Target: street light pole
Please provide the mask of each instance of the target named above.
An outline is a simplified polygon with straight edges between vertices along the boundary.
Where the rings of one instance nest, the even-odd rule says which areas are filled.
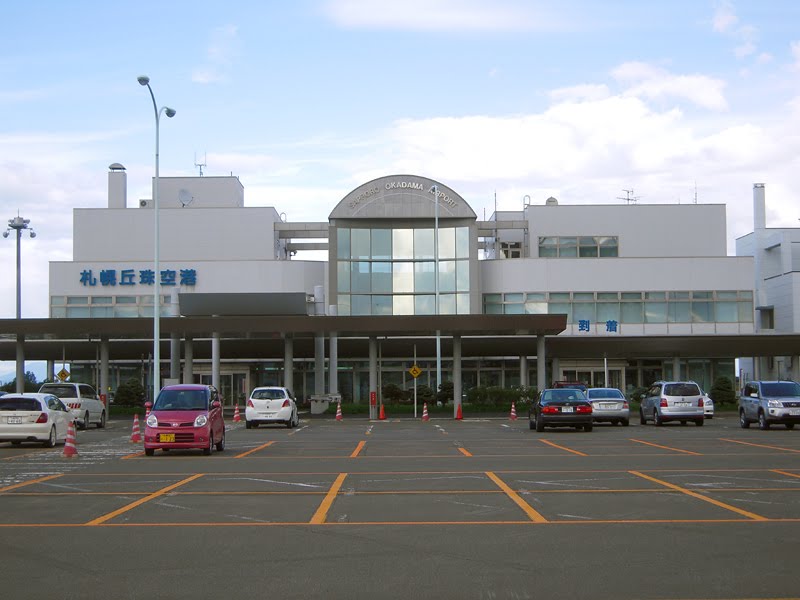
[[[433,185],[434,201],[434,248],[435,280],[435,315],[438,317],[440,313],[439,264],[439,214],[438,185]],[[437,396],[442,384],[441,345],[441,331],[437,327],[436,334],[436,392]]]
[[[162,112],[171,119],[177,113],[174,109],[164,106],[158,108],[150,83],[149,77],[140,75],[137,79],[140,85],[147,87],[152,99],[155,119],[155,174],[153,195],[154,225],[154,269],[153,326],[153,387],[151,401],[155,401],[160,389],[160,294],[159,237],[159,131],[160,119]]]
[[[16,319],[21,320],[21,239],[23,230],[29,230],[29,236],[35,239],[36,233],[29,227],[30,219],[24,219],[18,215],[18,216],[8,221],[8,229],[3,232],[3,237],[7,238],[11,230],[16,230]],[[16,393],[24,393],[24,350],[22,333],[18,333],[16,347]]]

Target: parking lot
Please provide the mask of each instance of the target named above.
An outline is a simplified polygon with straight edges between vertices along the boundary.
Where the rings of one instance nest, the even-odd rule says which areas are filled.
[[[77,458],[62,458],[62,450],[0,444],[0,537],[6,550],[4,584],[17,598],[55,595],[61,574],[73,581],[69,597],[91,597],[98,588],[111,597],[259,596],[262,589],[276,597],[489,598],[786,598],[797,594],[796,560],[800,553],[800,433],[779,428],[741,430],[733,414],[708,421],[705,426],[597,426],[591,434],[566,430],[529,431],[527,419],[488,418],[422,421],[409,419],[303,419],[299,428],[267,427],[246,431],[243,423],[227,422],[227,450],[206,457],[196,452],[158,452],[149,458],[130,440],[130,421],[118,417],[106,430],[79,431]],[[59,558],[47,562],[55,576],[31,582],[23,574],[25,562],[44,549]],[[176,595],[164,594],[166,579]]]

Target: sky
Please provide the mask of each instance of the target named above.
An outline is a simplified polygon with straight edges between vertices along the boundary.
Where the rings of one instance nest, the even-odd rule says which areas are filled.
[[[0,24],[0,219],[27,218],[37,237],[22,237],[22,318],[48,317],[48,261],[72,261],[72,209],[107,206],[107,166],[118,161],[128,169],[128,206],[149,197],[154,170],[155,122],[152,98],[136,77],[148,75],[158,104],[176,109],[176,117],[160,121],[160,175],[197,176],[201,163],[205,175],[237,175],[244,184],[245,206],[273,206],[290,221],[323,221],[346,193],[375,177],[405,173],[434,178],[460,193],[481,219],[498,210],[520,210],[526,195],[534,205],[553,195],[563,204],[615,204],[631,193],[639,204],[724,203],[727,207],[728,254],[734,254],[734,239],[752,231],[752,183],[766,183],[768,227],[800,225],[800,3],[793,0],[557,0],[263,0],[255,2],[109,2],[31,0],[8,9]],[[0,319],[16,316],[15,234],[0,243],[6,277],[0,278]]]

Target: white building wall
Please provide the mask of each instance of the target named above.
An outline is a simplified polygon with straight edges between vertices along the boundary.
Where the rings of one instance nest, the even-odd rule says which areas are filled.
[[[700,204],[668,205],[576,205],[528,206],[525,210],[529,224],[531,251],[529,256],[538,256],[538,237],[546,236],[619,236],[619,257],[694,257],[723,256],[727,254],[725,205]]]
[[[256,260],[271,260],[279,256],[273,224],[281,219],[274,207],[209,208],[190,206],[186,208],[166,208],[159,211],[160,244],[159,261]],[[73,209],[73,254],[75,262],[139,260],[153,262],[154,249],[154,210],[143,208],[111,209]],[[51,294],[58,293],[51,288]]]

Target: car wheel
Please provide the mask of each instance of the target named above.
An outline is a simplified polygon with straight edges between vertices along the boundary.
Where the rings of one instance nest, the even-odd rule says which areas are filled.
[[[291,428],[293,425],[293,418],[290,414],[290,418],[285,422],[285,424],[287,428]]]
[[[629,419],[623,419],[621,422],[622,426],[626,426],[625,427],[629,426],[630,422]]]
[[[101,429],[106,427],[106,414],[104,410],[101,414],[101,416],[100,420],[97,424],[97,429]]]
[[[252,424],[251,421],[247,420],[246,421],[246,429],[250,429],[252,428]]]
[[[584,426],[584,431],[587,432],[591,432],[593,429],[593,424],[588,424]]]
[[[640,423],[641,425],[645,425],[647,422],[643,411],[640,407]]]
[[[535,429],[535,425],[534,421],[529,418],[529,428],[530,430],[534,430]]]
[[[55,427],[52,427],[49,436],[47,440],[43,442],[44,447],[51,448],[55,447],[56,443],[56,431]]]
[[[794,423],[786,423],[786,429],[791,430],[794,428]]]
[[[539,417],[535,416],[535,427],[537,432],[544,432],[544,423]]]
[[[89,415],[88,410],[84,415],[82,421],[78,422],[78,428],[81,430],[86,430],[89,424]]]
[[[762,430],[768,430],[770,427],[770,425],[766,418],[764,411],[760,411],[758,415],[758,420],[759,428]]]
[[[203,454],[207,456],[211,455],[214,443],[213,442],[213,432],[210,432],[209,440],[208,445],[207,447],[203,449]]]
[[[746,418],[744,411],[745,410],[740,410],[739,413],[739,419],[740,427],[744,429],[748,429],[750,425],[750,421]]]
[[[699,419],[695,420],[695,425],[699,427],[704,425],[704,418]]]
[[[224,428],[223,428],[221,440],[216,444],[216,450],[220,452],[225,450],[225,432]]]
[[[660,427],[664,424],[661,418],[657,409],[654,409],[653,413],[653,417],[654,425],[658,427]]]
[[[293,427],[298,427],[300,423],[299,416],[299,415],[296,411],[295,413],[294,423]]]
[[[145,448],[144,451],[145,455],[148,456],[153,456],[154,454],[154,449],[152,448]]]

